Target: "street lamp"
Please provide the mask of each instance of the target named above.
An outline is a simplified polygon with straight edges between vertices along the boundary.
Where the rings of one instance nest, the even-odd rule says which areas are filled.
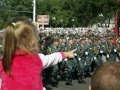
[[[60,22],[63,22],[63,19],[60,19]]]
[[[72,22],[74,28],[74,23],[75,19],[70,20],[72,21]]]
[[[103,21],[104,17],[102,13],[100,13],[99,16],[100,24],[102,28],[103,26]]]
[[[74,22],[76,20],[72,19],[71,21]]]
[[[53,17],[52,19],[52,23],[55,27],[56,26],[55,23],[56,17]]]
[[[37,21],[36,20],[36,0],[33,0],[33,22]]]
[[[60,19],[61,26],[63,26],[63,19]]]
[[[104,17],[103,16],[102,12],[101,14],[99,14],[100,17]]]
[[[56,17],[51,18],[54,20],[56,20]]]

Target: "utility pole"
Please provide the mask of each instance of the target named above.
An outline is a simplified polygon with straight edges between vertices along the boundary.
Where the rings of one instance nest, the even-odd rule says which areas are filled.
[[[36,0],[33,0],[33,22],[36,22]]]

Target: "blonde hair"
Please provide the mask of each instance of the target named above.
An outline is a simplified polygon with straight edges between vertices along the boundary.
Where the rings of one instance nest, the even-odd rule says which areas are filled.
[[[11,73],[11,68],[10,70],[12,63],[12,56],[16,50],[22,50],[30,54],[34,54],[34,53],[38,52],[38,44],[37,39],[36,30],[33,24],[31,24],[33,23],[27,20],[21,19],[19,21],[19,19],[9,24],[6,29],[5,33],[5,37],[3,51],[3,59],[2,63],[4,71],[9,74]]]

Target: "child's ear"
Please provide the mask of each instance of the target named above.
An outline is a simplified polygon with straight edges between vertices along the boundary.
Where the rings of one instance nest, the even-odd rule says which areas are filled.
[[[89,90],[91,90],[91,85],[89,85]]]

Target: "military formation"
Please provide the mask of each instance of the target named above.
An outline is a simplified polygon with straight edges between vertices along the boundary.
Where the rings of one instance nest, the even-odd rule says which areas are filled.
[[[40,31],[39,34],[38,38],[39,40],[39,52],[45,54],[45,55],[50,54],[56,52],[69,51],[75,49],[77,49],[75,53],[75,58],[71,59],[67,58],[60,63],[51,67],[48,68],[43,71],[43,82],[50,82],[51,85],[56,87],[59,83],[62,80],[66,82],[65,84],[68,85],[72,85],[72,81],[73,79],[78,80],[78,83],[85,83],[85,81],[84,79],[88,77],[91,77],[92,73],[96,67],[100,65],[102,63],[109,61],[114,61],[119,62],[120,60],[120,44],[119,46],[120,41],[118,39],[118,44],[114,45],[113,42],[115,35],[112,30],[109,30],[107,29],[100,32],[100,30],[84,29],[83,28],[75,30],[74,28],[65,30],[67,29],[61,28],[63,29],[55,29],[48,31]],[[0,53],[2,56],[2,46],[1,46],[3,43],[2,38],[1,36],[0,41],[2,41],[0,44]]]
[[[102,32],[93,32],[92,30],[88,30],[85,32],[75,32],[75,30],[71,31],[66,31],[64,32],[59,30],[57,31],[43,32],[39,34],[40,48],[40,52],[44,53],[45,54],[50,54],[55,52],[68,51],[75,49],[77,49],[75,53],[75,58],[71,60],[68,58],[67,58],[60,63],[51,67],[47,68],[43,73],[43,78],[46,80],[43,80],[43,82],[48,80],[52,86],[57,86],[59,83],[59,81],[64,80],[66,85],[72,85],[72,80],[74,79],[78,80],[78,83],[85,83],[85,81],[84,79],[91,76],[93,71],[94,71],[95,67],[99,66],[102,63],[109,61],[114,61],[119,62],[120,58],[120,48],[119,44],[113,45],[114,34],[112,31],[108,30],[104,31],[104,33]]]

